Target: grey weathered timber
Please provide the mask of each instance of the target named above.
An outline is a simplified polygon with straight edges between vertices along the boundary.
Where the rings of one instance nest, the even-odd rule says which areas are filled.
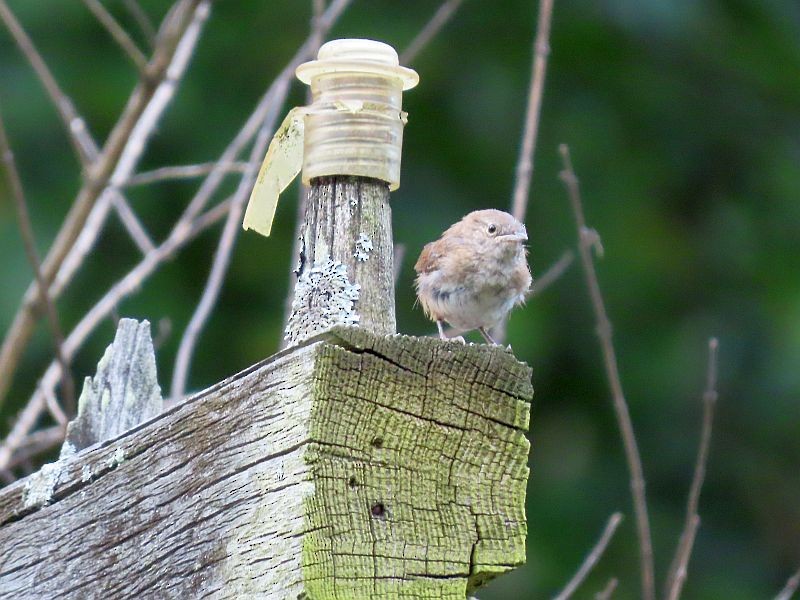
[[[24,479],[0,491],[0,598],[281,598],[301,599],[419,598],[463,600],[469,590],[525,561],[525,501],[529,444],[526,438],[532,393],[529,368],[504,349],[395,335],[382,338],[354,328],[337,328],[272,357],[171,408],[149,423],[60,461],[50,505],[26,508]]]
[[[393,247],[388,184],[378,180],[360,177],[336,176],[315,179],[311,182],[301,234],[299,259],[292,311],[287,325],[286,338],[289,343],[295,343],[335,325],[358,325],[376,334],[391,334],[396,332],[393,274]]]
[[[116,437],[142,422],[152,418],[162,411],[163,401],[157,379],[155,354],[148,321],[139,322],[133,319],[124,318],[119,321],[114,341],[106,350],[98,365],[95,378],[86,377],[78,405],[78,415],[68,426],[65,440],[61,453],[62,458],[97,443]]]

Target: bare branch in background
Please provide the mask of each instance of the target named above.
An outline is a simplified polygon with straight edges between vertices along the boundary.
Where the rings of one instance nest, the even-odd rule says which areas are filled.
[[[718,398],[717,387],[718,359],[718,342],[717,338],[710,338],[708,346],[709,354],[706,387],[703,397],[703,403],[704,407],[700,442],[687,504],[685,524],[671,565],[666,583],[666,590],[665,597],[669,600],[677,600],[680,596],[687,574],[687,567],[691,554],[700,520],[698,511],[699,499],[706,472],[715,407]]]
[[[62,370],[62,389],[65,405],[69,414],[75,414],[76,407],[75,386],[68,363],[63,352],[64,337],[62,328],[54,305],[47,292],[47,287],[41,272],[40,261],[21,180],[6,132],[4,122],[0,114],[0,151],[11,189],[19,226],[27,258],[33,270],[42,304],[44,305],[47,319],[53,340],[55,357]]]
[[[154,249],[154,244],[145,229],[123,197],[115,190],[111,190],[111,201],[118,214],[128,230],[130,236],[142,254],[146,254]]]
[[[76,245],[85,253],[67,262],[73,275],[91,245],[77,243],[95,227],[95,238],[106,216],[92,211],[101,195],[105,198],[104,207],[106,214],[116,191],[105,188],[116,173],[123,179],[130,174],[157,122],[157,118],[171,98],[192,53],[200,31],[209,14],[210,0],[181,0],[175,5],[180,8],[170,12],[148,71],[148,77],[137,85],[103,149],[92,166],[66,218],[42,264],[42,276],[50,285]],[[0,348],[0,407],[4,399],[20,358],[31,336],[40,308],[37,292],[38,286],[32,283],[25,292],[24,299]],[[4,1],[0,0],[0,15],[12,31],[42,80],[51,96],[60,91],[27,37],[16,22]],[[61,97],[57,107],[71,131],[86,131],[85,124],[75,116],[74,108],[66,97]],[[61,284],[50,289],[50,294],[54,299],[72,275],[61,277]],[[94,215],[94,220],[86,223]]]
[[[154,47],[155,43],[156,33],[154,25],[146,13],[139,4],[137,0],[123,0],[124,6],[136,22],[139,28],[146,39],[151,49]]]
[[[561,257],[544,272],[545,273],[533,281],[531,288],[526,295],[526,300],[539,295],[543,292],[559,279],[567,271],[574,261],[574,254],[571,250],[567,250],[562,253]]]
[[[28,435],[13,456],[8,465],[8,469],[12,469],[21,463],[49,450],[63,442],[65,434],[65,428],[60,425],[41,429]],[[11,482],[15,479],[7,469],[4,474],[10,477]]]
[[[141,186],[165,181],[174,180],[191,179],[207,175],[214,169],[220,167],[219,163],[215,162],[201,163],[203,164],[163,167],[129,176],[123,185],[126,187]],[[248,167],[248,163],[244,162],[233,162],[227,165],[221,165],[225,173],[244,173]]]
[[[529,195],[533,172],[533,157],[537,141],[541,108],[548,58],[550,51],[549,41],[553,7],[553,0],[540,0],[536,36],[534,43],[531,79],[522,145],[516,170],[515,183],[512,205],[512,213],[517,220],[524,222],[527,209]]]
[[[603,589],[595,595],[595,600],[609,600],[612,596],[618,585],[618,578],[611,578]]]
[[[794,594],[800,586],[800,568],[787,582],[784,588],[779,593],[775,598],[775,600],[790,600]]]
[[[232,201],[214,258],[209,276],[200,300],[181,339],[174,368],[170,395],[173,402],[180,400],[185,392],[191,361],[199,335],[207,321],[217,300],[229,266],[232,252],[239,234],[242,230],[241,223],[245,203],[249,197],[259,166],[274,131],[277,120],[289,90],[291,75],[284,77],[275,89],[275,96],[271,103],[271,109],[263,125],[251,152],[248,169],[241,179]]]
[[[407,65],[412,64],[419,54],[452,18],[463,2],[463,0],[447,0],[440,5],[436,12],[400,55],[400,64]]]
[[[621,513],[618,512],[611,515],[603,532],[600,538],[591,551],[586,557],[578,570],[562,591],[558,595],[554,597],[554,600],[566,600],[571,597],[597,563],[605,551],[608,545],[623,517]]]
[[[630,483],[636,519],[640,550],[642,597],[646,600],[655,600],[655,590],[652,543],[645,490],[645,483],[639,450],[620,378],[615,350],[612,339],[612,327],[606,311],[591,253],[591,249],[596,242],[597,233],[586,225],[580,194],[579,183],[573,169],[567,145],[562,144],[559,149],[562,156],[563,166],[560,176],[566,188],[574,215],[578,234],[578,248],[593,309],[597,323],[597,332],[603,356],[605,369],[611,392],[615,414],[623,442],[630,475]]]
[[[82,0],[84,4],[94,15],[101,24],[128,56],[142,75],[146,73],[148,62],[146,57],[124,29],[107,9],[97,0]]]
[[[212,170],[173,227],[167,238],[109,290],[79,322],[65,340],[64,351],[68,358],[72,357],[98,325],[111,314],[120,301],[141,288],[143,282],[180,249],[202,232],[226,216],[232,205],[231,197],[201,215],[202,209],[218,188],[225,174],[224,167],[235,160],[247,144],[256,134],[269,111],[274,90],[281,75],[265,93],[239,132],[223,152],[218,162],[218,167]],[[11,456],[36,423],[46,403],[46,389],[51,389],[60,376],[60,366],[53,361],[48,367],[34,392],[11,431],[0,447],[0,470],[6,467]],[[323,17],[324,26],[330,29],[352,0],[334,0]],[[311,48],[310,40],[306,40],[281,73],[293,73],[297,66],[307,58]]]

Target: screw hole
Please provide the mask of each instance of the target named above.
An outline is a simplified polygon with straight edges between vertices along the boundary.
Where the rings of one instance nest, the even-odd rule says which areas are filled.
[[[384,517],[386,512],[385,507],[383,503],[375,503],[371,508],[371,512],[374,517]]]
[[[351,476],[349,479],[348,484],[351,489],[353,489],[357,487],[357,481],[355,476]]]
[[[371,445],[372,444],[373,448],[379,449],[383,447],[383,439],[380,437],[375,437],[372,441]]]

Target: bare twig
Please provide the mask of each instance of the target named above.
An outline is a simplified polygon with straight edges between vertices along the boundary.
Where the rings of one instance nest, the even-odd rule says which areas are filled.
[[[526,299],[532,298],[541,294],[561,277],[567,271],[574,261],[574,253],[570,250],[565,250],[559,259],[547,269],[543,275],[539,277],[534,281],[530,290],[526,295]]]
[[[215,168],[220,166],[218,162],[210,162],[201,164],[163,167],[129,176],[123,185],[127,187],[139,186],[171,180],[191,179],[207,175]],[[244,173],[248,167],[248,162],[233,162],[229,164],[221,166],[225,173]]]
[[[600,538],[591,551],[586,557],[578,570],[560,593],[553,600],[568,600],[572,595],[583,582],[589,573],[599,560],[605,551],[608,545],[623,517],[621,513],[618,512],[611,515],[603,532]]]
[[[59,425],[39,430],[28,435],[10,460],[7,470],[0,471],[6,481],[10,482],[15,479],[11,473],[10,470],[22,463],[31,459],[63,442],[65,433],[65,427]]]
[[[208,319],[217,300],[230,262],[230,258],[237,238],[242,229],[241,222],[244,205],[249,196],[257,171],[273,132],[279,113],[283,106],[289,89],[290,77],[288,73],[275,89],[275,96],[271,103],[271,109],[265,120],[250,156],[249,168],[244,174],[235,193],[214,258],[210,274],[200,300],[193,314],[181,340],[176,358],[170,394],[173,402],[179,400],[183,397],[189,372],[190,365],[198,337]]]
[[[703,397],[703,403],[704,407],[700,442],[687,504],[685,524],[670,568],[667,580],[665,597],[669,600],[677,600],[680,596],[687,574],[687,568],[700,520],[698,511],[699,499],[706,471],[715,408],[718,397],[717,388],[718,356],[718,342],[717,338],[711,338],[708,345],[709,353],[706,387]]]
[[[512,205],[512,213],[519,221],[524,222],[533,172],[533,155],[535,150],[539,127],[540,115],[548,58],[550,51],[549,41],[553,7],[553,0],[540,0],[536,36],[533,49],[534,59],[532,63],[531,79],[522,145],[516,170],[515,183]]]
[[[604,364],[611,392],[616,417],[623,442],[630,475],[630,483],[636,519],[640,550],[642,595],[645,600],[655,600],[655,591],[652,544],[645,490],[645,483],[639,450],[620,378],[615,351],[612,340],[612,326],[607,314],[590,250],[597,238],[597,233],[587,227],[583,211],[578,180],[572,167],[568,147],[563,143],[560,148],[564,167],[560,174],[568,193],[575,219],[579,238],[578,248],[597,324],[597,332],[604,360]]]
[[[146,57],[124,29],[107,9],[97,0],[83,0],[84,3],[102,25],[133,62],[140,74],[144,74],[147,69],[148,62]]]
[[[150,47],[154,48],[156,33],[155,28],[152,22],[146,13],[139,4],[137,0],[123,0],[123,4],[134,19],[145,37]]]
[[[611,578],[603,589],[595,595],[595,600],[609,600],[618,586],[618,578]]]
[[[63,331],[54,305],[47,292],[47,287],[41,272],[39,255],[37,250],[21,179],[6,132],[2,117],[0,114],[0,150],[10,186],[25,250],[29,262],[33,270],[41,301],[44,306],[53,341],[55,356],[63,372],[63,383],[62,390],[65,404],[69,413],[74,414],[76,406],[75,401],[75,385],[66,359],[63,352]]]
[[[794,594],[800,586],[800,568],[787,582],[783,589],[779,593],[775,598],[775,600],[790,600]]]
[[[436,12],[400,55],[400,63],[406,65],[411,64],[419,54],[431,41],[452,18],[461,5],[464,0],[447,0],[439,6]]]
[[[148,77],[137,86],[104,147],[91,169],[42,265],[42,273],[46,282],[51,283],[81,234],[88,234],[90,227],[84,227],[99,197],[114,174],[119,173],[123,180],[131,172],[157,119],[173,95],[169,93],[155,93],[164,90],[174,89],[190,57],[200,30],[209,13],[210,0],[182,0],[176,5],[182,8],[171,12],[173,16],[164,26],[158,47],[148,69]],[[32,284],[26,291],[22,304],[16,315],[0,349],[0,407],[6,394],[19,359],[31,336],[39,308],[37,286]],[[0,15],[8,24],[10,14],[4,0],[0,0]],[[49,290],[54,298],[70,277],[62,277],[61,288]],[[107,190],[106,213],[111,204],[113,190]],[[82,257],[73,261],[72,274],[82,260]],[[71,110],[63,114],[73,126]],[[82,121],[75,121],[73,129],[86,126]],[[98,215],[95,221],[103,221],[105,215]]]

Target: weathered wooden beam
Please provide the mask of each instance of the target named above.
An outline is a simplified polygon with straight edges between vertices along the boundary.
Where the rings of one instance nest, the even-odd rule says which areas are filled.
[[[50,476],[54,482],[50,504],[38,508],[26,503],[26,480],[0,491],[0,598],[362,598],[439,598],[463,600],[467,591],[525,561],[525,501],[529,444],[526,438],[532,393],[529,368],[504,349],[401,336],[380,337],[355,328],[337,328],[275,356],[191,398],[133,430],[56,463]]]

